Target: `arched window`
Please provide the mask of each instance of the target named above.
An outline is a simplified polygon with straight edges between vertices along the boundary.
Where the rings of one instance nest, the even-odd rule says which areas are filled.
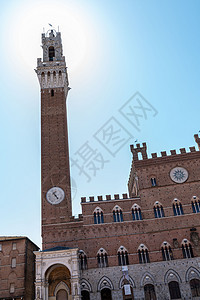
[[[155,218],[160,218],[164,217],[164,212],[162,204],[158,201],[157,200],[154,204],[154,214]]]
[[[132,216],[133,220],[142,220],[141,209],[137,204],[134,204],[132,207]]]
[[[100,207],[96,207],[96,209],[94,211],[94,224],[100,224],[104,223],[104,218],[102,209]]]
[[[153,177],[151,179],[151,183],[152,187],[153,187],[157,186],[156,179],[157,178]]]
[[[123,222],[123,214],[121,209],[117,204],[113,209],[113,218],[114,222]]]
[[[181,202],[176,197],[173,201],[173,208],[174,216],[181,215],[183,215],[184,214]]]
[[[164,241],[161,246],[162,256],[164,261],[168,261],[173,260],[173,255],[170,244],[168,242]]]
[[[181,299],[181,295],[179,285],[179,283],[175,281],[172,281],[168,283],[169,290],[170,294],[170,299]]]
[[[49,61],[53,61],[53,57],[55,57],[55,50],[53,46],[50,46],[49,49]]]
[[[150,262],[148,249],[144,244],[140,244],[139,249],[138,247],[138,251],[139,263],[143,264],[144,263],[148,263]]]
[[[200,211],[200,202],[199,198],[198,198],[195,196],[193,196],[191,201],[192,205],[193,212],[195,213],[199,213]]]
[[[104,250],[106,249],[100,248],[98,252],[97,253],[97,263],[99,268],[109,267],[108,266],[108,259],[107,252]]]
[[[156,300],[156,296],[155,289],[153,284],[146,284],[144,287],[145,300]]]
[[[190,281],[190,289],[191,287],[192,298],[199,297],[200,297],[200,280],[198,279],[193,279],[191,280]]]
[[[79,253],[79,257],[80,269],[82,270],[86,270],[87,268],[87,257],[84,251],[82,250],[80,250]]]
[[[82,291],[81,292],[81,299],[84,300],[90,300],[90,295],[89,291],[84,290]]]
[[[110,289],[106,288],[105,288],[101,290],[101,300],[112,300],[112,294]]]
[[[127,250],[124,246],[120,246],[118,250],[118,262],[119,266],[129,265],[128,252]]]
[[[192,247],[190,243],[187,239],[184,239],[182,242],[182,248],[183,258],[190,258],[194,257]]]

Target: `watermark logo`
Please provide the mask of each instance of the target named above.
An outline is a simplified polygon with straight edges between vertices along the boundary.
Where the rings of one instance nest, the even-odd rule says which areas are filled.
[[[151,103],[146,100],[139,92],[136,92],[119,110],[119,111],[124,118],[134,126],[137,131],[140,131],[140,127],[143,121],[148,119],[149,115],[150,117],[154,117],[156,116],[158,112],[155,108],[155,107],[151,105]]]
[[[116,155],[125,144],[133,137],[130,133],[116,118],[112,117],[92,136],[111,154],[111,155],[115,157]]]
[[[150,118],[155,117],[158,113],[155,107],[138,92],[135,92],[122,106],[92,135],[91,140],[87,141],[74,153],[70,159],[72,168],[76,168],[79,176],[84,176],[86,182],[90,183],[93,177],[97,176],[111,160],[116,157],[120,150],[134,139],[137,143],[137,136],[141,129],[141,125]]]

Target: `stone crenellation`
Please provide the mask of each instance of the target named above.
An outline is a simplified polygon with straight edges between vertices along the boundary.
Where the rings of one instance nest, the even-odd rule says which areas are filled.
[[[137,145],[136,143],[136,148],[134,145],[130,145],[130,148],[133,155],[133,159],[134,161],[143,160],[153,159],[165,157],[171,157],[171,156],[184,154],[196,152],[196,150],[195,146],[189,147],[190,152],[187,152],[185,148],[180,148],[180,153],[177,153],[176,149],[170,150],[170,155],[168,155],[166,151],[161,151],[161,156],[160,156],[156,153],[151,153],[151,157],[148,157],[147,151],[147,147],[146,143],[142,143],[142,145],[138,143]],[[194,137],[200,151],[200,138],[197,133],[196,135],[195,133]],[[141,159],[139,159],[139,153],[141,153]]]
[[[129,199],[129,197],[127,193],[123,193],[121,199],[119,194],[114,194],[113,198],[112,195],[106,195],[104,199],[102,195],[101,196],[97,196],[97,198],[96,200],[94,196],[90,196],[88,200],[86,197],[81,197],[81,203],[92,202],[107,201],[112,200],[110,201]]]

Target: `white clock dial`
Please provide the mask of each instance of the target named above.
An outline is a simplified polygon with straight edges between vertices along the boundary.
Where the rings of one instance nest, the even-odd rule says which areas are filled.
[[[170,172],[170,177],[174,182],[179,183],[184,183],[188,178],[188,172],[185,168],[181,167],[177,167],[173,168]]]
[[[50,188],[46,194],[46,198],[49,203],[55,205],[55,204],[59,204],[60,202],[64,200],[65,194],[63,190],[59,187],[53,187],[51,188]]]

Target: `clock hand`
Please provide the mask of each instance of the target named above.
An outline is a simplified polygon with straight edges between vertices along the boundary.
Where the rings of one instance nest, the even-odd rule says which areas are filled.
[[[58,200],[58,195],[57,197],[56,192],[53,192],[53,194]]]

